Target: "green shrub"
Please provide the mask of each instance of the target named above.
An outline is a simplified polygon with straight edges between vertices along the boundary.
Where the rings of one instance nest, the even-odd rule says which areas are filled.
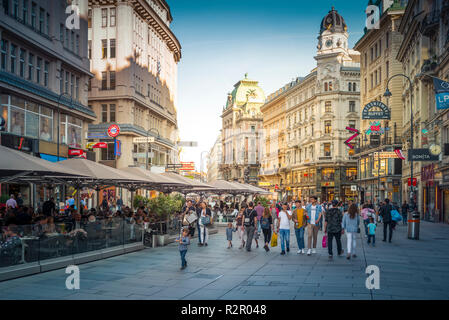
[[[270,202],[267,198],[259,196],[254,199],[254,206],[255,204],[256,206],[259,201],[263,207],[268,208],[270,207]]]

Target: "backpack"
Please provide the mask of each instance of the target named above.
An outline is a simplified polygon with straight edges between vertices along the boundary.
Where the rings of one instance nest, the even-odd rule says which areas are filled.
[[[251,220],[251,216],[254,210],[249,211],[249,209],[246,209],[245,212],[245,218],[244,225],[248,227],[252,225]]]
[[[266,230],[270,228],[270,226],[269,219],[267,218],[262,218],[261,221],[261,228]]]

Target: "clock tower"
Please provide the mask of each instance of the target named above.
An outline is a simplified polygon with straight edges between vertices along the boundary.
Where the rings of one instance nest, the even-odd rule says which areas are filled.
[[[339,52],[340,53],[348,54],[348,37],[347,26],[342,16],[332,6],[332,9],[324,18],[321,23],[317,49],[318,49],[318,55],[333,53]]]

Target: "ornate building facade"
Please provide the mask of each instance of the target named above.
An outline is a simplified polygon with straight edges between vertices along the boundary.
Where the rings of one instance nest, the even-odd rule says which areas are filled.
[[[88,139],[93,142],[103,141],[108,143],[108,148],[98,151],[100,162],[107,165],[122,167],[137,165],[163,171],[167,163],[178,163],[178,154],[176,145],[178,138],[177,111],[177,65],[181,58],[181,46],[169,26],[173,19],[168,4],[163,0],[105,1],[89,0],[88,22],[89,28],[89,41],[88,46],[91,72],[95,75],[89,86],[89,104],[97,115],[97,121],[89,127]],[[106,135],[107,128],[112,124],[117,124],[121,127],[119,155],[115,164],[116,155],[114,143]],[[146,163],[147,144],[134,138],[154,137],[154,142],[149,142],[149,164]]]
[[[234,85],[234,90],[228,94],[226,105],[222,113],[222,162],[220,165],[220,172],[225,180],[230,181],[237,181],[243,183],[257,184],[260,168],[261,154],[263,145],[261,143],[263,135],[262,125],[263,117],[260,107],[265,103],[265,95],[263,91],[259,86],[257,81],[251,80],[246,77]]]
[[[346,199],[355,198],[357,194],[353,187],[356,183],[357,163],[351,151],[344,143],[351,135],[345,127],[359,128],[360,53],[348,48],[348,37],[347,26],[343,18],[333,7],[321,22],[317,55],[316,56],[317,66],[310,74],[293,82],[285,97],[286,107],[286,167],[282,170],[285,174],[286,194],[285,198],[306,198],[312,195],[318,196],[321,200]]]
[[[402,65],[396,58],[403,38],[398,29],[405,9],[398,1],[388,4],[379,0],[375,3],[382,10],[378,29],[365,30],[364,36],[356,43],[355,47],[361,54],[361,114],[366,105],[374,101],[382,102],[388,106],[390,115],[389,119],[361,119],[361,124],[356,155],[358,159],[359,185],[359,192],[361,203],[371,199],[373,202],[382,201],[387,198],[398,204],[402,202],[401,191],[402,160],[398,158],[386,158],[376,157],[375,153],[392,152],[402,148],[403,104],[402,97],[403,79],[397,77],[392,79],[388,85],[392,95],[388,100],[383,96],[387,88],[387,84],[389,77],[402,72]],[[374,124],[378,124],[382,130],[373,133],[370,128]]]

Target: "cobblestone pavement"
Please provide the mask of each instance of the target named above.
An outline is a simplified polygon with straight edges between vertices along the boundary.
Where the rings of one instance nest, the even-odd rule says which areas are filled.
[[[296,239],[293,232],[291,238],[291,253],[281,257],[279,246],[268,253],[262,248],[247,252],[238,249],[238,240],[234,240],[234,248],[228,250],[224,229],[210,238],[208,247],[197,247],[195,237],[187,255],[188,269],[180,271],[180,259],[176,244],[160,248],[150,249],[80,265],[81,289],[69,290],[65,288],[66,273],[64,269],[2,282],[0,284],[0,299],[167,299],[212,300],[218,299],[235,300],[278,300],[328,299],[351,300],[420,299],[449,299],[449,226],[422,222],[420,241],[407,240],[405,226],[398,225],[391,244],[382,242],[382,224],[378,229],[376,247],[368,247],[362,231],[357,240],[357,258],[349,261],[336,256],[332,262],[328,260],[327,249],[321,249],[322,234],[319,233],[317,254],[311,256],[297,255]],[[380,267],[380,290],[368,290],[365,286],[367,275],[365,271],[370,264]],[[346,247],[346,237],[342,236],[343,246]]]

